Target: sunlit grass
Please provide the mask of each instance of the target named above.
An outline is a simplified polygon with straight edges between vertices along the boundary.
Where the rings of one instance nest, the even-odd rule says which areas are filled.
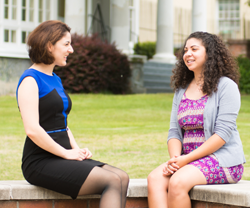
[[[73,102],[72,110],[69,116],[68,124],[74,135],[80,147],[87,147],[93,152],[93,159],[99,160],[118,167],[126,171],[130,176],[130,178],[146,178],[149,173],[156,167],[168,159],[167,146],[166,142],[167,138],[173,94],[152,94],[130,95],[77,94],[70,95]],[[25,134],[20,114],[17,107],[15,97],[9,96],[2,96],[0,99],[0,136],[1,140],[0,145],[0,180],[18,180],[23,179],[20,166],[21,166],[22,149],[25,139]],[[237,122],[245,153],[246,159],[250,161],[250,135],[249,131],[250,125],[250,96],[242,96],[242,105]],[[250,180],[250,165],[246,163],[243,178]]]

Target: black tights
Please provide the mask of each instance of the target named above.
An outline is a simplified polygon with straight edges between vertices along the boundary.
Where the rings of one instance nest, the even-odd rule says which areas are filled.
[[[81,188],[79,192],[79,195],[95,194],[102,194],[100,201],[100,208],[125,208],[127,191],[129,180],[127,173],[117,168],[107,165],[102,166],[104,167],[94,167],[88,176]]]

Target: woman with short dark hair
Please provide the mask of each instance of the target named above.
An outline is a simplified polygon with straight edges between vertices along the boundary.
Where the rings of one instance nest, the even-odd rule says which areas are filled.
[[[236,183],[242,178],[245,160],[242,145],[236,125],[236,120],[240,107],[240,95],[238,87],[239,77],[238,67],[230,53],[220,38],[215,35],[204,32],[195,32],[188,37],[180,53],[176,66],[173,70],[172,82],[175,92],[173,100],[168,139],[168,151],[171,159],[161,165],[150,173],[148,177],[148,197],[149,207],[160,208],[191,208],[191,202],[188,193],[194,185],[211,184],[219,184]]]
[[[40,186],[70,196],[74,199],[79,195],[94,194],[102,194],[100,204],[100,208],[125,208],[127,190],[129,181],[129,177],[124,171],[101,162],[90,159],[93,154],[86,148],[79,148],[67,124],[67,117],[71,108],[71,100],[63,87],[60,78],[53,72],[54,66],[65,66],[69,54],[73,53],[71,42],[70,28],[64,23],[52,20],[41,23],[29,36],[27,42],[29,49],[29,55],[33,63],[33,65],[23,73],[18,84],[17,91],[17,99],[25,130],[27,135],[23,151],[22,166],[23,175],[27,181],[34,185]]]

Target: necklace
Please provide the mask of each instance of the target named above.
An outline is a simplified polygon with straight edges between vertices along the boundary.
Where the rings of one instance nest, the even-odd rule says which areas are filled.
[[[196,85],[197,85],[200,89],[202,85],[201,81],[197,82],[196,81],[194,77],[194,81]]]

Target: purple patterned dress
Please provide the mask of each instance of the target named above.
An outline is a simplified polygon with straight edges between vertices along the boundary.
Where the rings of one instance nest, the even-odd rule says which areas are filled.
[[[205,142],[204,130],[203,125],[203,114],[205,105],[208,98],[207,94],[198,100],[193,100],[187,99],[184,92],[184,96],[180,103],[178,113],[178,120],[180,127],[184,130],[184,134],[183,147],[184,154],[187,154],[194,150],[200,146]],[[217,158],[212,154],[197,160],[190,163],[189,164],[193,165],[199,169],[203,173],[206,178],[208,184],[216,184],[237,183],[241,178],[243,174],[243,170],[244,168],[242,164],[228,168],[224,167],[220,167]]]

